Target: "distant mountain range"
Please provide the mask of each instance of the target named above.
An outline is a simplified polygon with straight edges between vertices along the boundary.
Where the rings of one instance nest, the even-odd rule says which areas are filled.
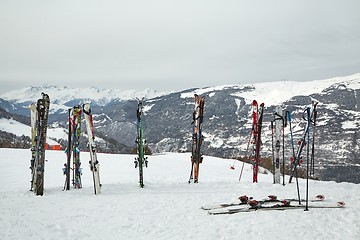
[[[277,105],[281,105],[292,113],[295,140],[303,133],[306,122],[302,118],[304,109],[314,101],[318,102],[318,120],[315,132],[315,160],[317,167],[317,176],[321,179],[341,181],[348,181],[360,183],[360,135],[359,131],[360,121],[360,73],[349,76],[303,82],[286,81],[238,85],[228,85],[195,89],[188,89],[180,92],[160,93],[150,90],[139,92],[91,88],[75,89],[54,86],[32,87],[26,88],[0,95],[0,105],[7,113],[29,116],[28,105],[39,98],[42,92],[49,94],[51,101],[49,121],[50,127],[66,129],[67,119],[67,109],[79,103],[91,102],[94,116],[96,131],[105,145],[111,142],[111,152],[126,152],[135,146],[136,126],[136,97],[140,98],[145,97],[144,104],[144,133],[148,144],[153,152],[177,152],[190,151],[192,134],[192,127],[193,97],[195,93],[206,97],[205,106],[203,131],[204,135],[203,154],[231,158],[238,158],[246,155],[247,146],[251,125],[251,103],[254,99],[265,104],[261,156],[266,157],[272,157],[272,142],[270,125]],[[289,129],[285,128],[286,161],[288,162],[291,154]]]

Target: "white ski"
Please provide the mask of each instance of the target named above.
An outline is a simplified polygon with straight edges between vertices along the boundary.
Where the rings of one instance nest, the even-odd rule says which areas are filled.
[[[91,110],[90,105],[91,104],[87,103],[83,105],[83,110],[85,118],[87,134],[88,136],[88,145],[91,159],[89,163],[90,165],[90,170],[92,171],[93,175],[94,190],[95,194],[100,194],[101,192],[101,188],[99,170],[100,165],[97,159],[96,150],[95,140],[94,129]]]

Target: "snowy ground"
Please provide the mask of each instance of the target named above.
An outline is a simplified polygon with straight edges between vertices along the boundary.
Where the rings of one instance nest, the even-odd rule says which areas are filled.
[[[101,195],[94,196],[90,171],[86,164],[89,158],[88,153],[82,153],[81,157],[84,164],[83,175],[83,189],[79,190],[62,191],[64,180],[61,169],[66,158],[62,151],[46,151],[45,196],[37,196],[28,191],[30,186],[30,172],[29,168],[30,150],[8,149],[0,149],[0,182],[0,239],[158,239],[300,239],[360,239],[360,184],[310,181],[310,197],[321,193],[326,196],[325,202],[330,204],[343,199],[346,203],[345,209],[311,209],[307,213],[301,209],[281,211],[265,211],[213,216],[200,208],[205,205],[236,201],[238,196],[245,194],[260,199],[270,194],[274,194],[281,198],[297,197],[295,184],[273,185],[271,174],[260,174],[258,184],[252,184],[251,167],[246,164],[241,182],[238,181],[241,164],[236,162],[235,171],[229,169],[234,161],[205,156],[200,169],[200,184],[187,184],[190,170],[190,157],[189,153],[149,156],[149,168],[145,169],[145,189],[138,187],[138,176],[133,161],[135,156],[102,154],[98,155],[101,166],[100,173],[103,186]],[[300,181],[302,196],[305,196],[305,181]]]

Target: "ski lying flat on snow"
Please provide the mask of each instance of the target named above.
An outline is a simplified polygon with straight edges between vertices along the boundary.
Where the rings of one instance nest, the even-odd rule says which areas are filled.
[[[244,206],[248,205],[248,202],[246,201],[244,202],[240,201],[242,202],[226,203],[214,205],[204,206],[200,207],[204,210],[210,210],[224,208],[236,206]],[[258,201],[260,204],[273,203],[286,201],[289,202],[298,202],[299,200],[295,198],[291,198],[279,199],[275,196],[270,195],[269,197]],[[316,198],[312,199],[309,199],[310,202],[320,202],[324,200],[326,198],[322,195],[317,195]],[[306,201],[306,199],[302,199],[299,201],[304,202]],[[252,199],[251,197],[248,199]]]
[[[253,206],[245,205],[243,207],[231,208],[223,208],[210,210],[209,209],[208,214],[212,215],[231,214],[243,212],[259,211],[268,210],[278,210],[299,209],[304,209],[307,207],[304,205],[300,205],[280,204],[275,204],[277,205],[267,206],[262,205],[251,207]],[[322,205],[324,204],[318,205],[309,205],[308,208],[344,208],[346,203],[342,202],[337,202],[337,204],[330,204]]]

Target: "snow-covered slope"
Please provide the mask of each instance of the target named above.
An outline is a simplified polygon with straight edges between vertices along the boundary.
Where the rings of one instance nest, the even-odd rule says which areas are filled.
[[[30,126],[24,124],[17,121],[13,119],[0,118],[0,130],[10,133],[11,133],[19,137],[23,135],[26,136],[31,137],[31,133]],[[47,141],[46,141],[49,145],[58,144],[54,139],[66,139],[67,134],[64,128],[49,128],[47,132]]]
[[[24,136],[31,138],[31,133],[30,126],[24,124],[17,121],[13,119],[0,118],[0,130],[3,131],[13,134],[19,137]],[[62,127],[55,123],[47,127],[47,140],[46,142],[50,145],[58,145],[56,144],[64,145],[64,143],[67,143],[68,135],[68,130]],[[99,148],[103,145],[107,145],[106,141],[103,139],[97,136],[96,138],[96,142],[98,145]],[[82,133],[82,137],[87,139],[87,135],[84,128],[84,132]],[[80,145],[86,145],[86,141],[82,141],[84,142]]]
[[[310,181],[310,196],[324,194],[326,198],[323,204],[333,204],[341,199],[347,203],[344,209],[311,209],[307,213],[301,209],[281,211],[264,211],[215,216],[208,215],[200,206],[231,202],[236,202],[238,197],[242,195],[253,196],[256,200],[273,194],[281,198],[297,196],[295,184],[289,184],[285,186],[272,184],[272,176],[268,174],[259,174],[259,183],[255,184],[251,182],[252,177],[251,166],[245,165],[241,183],[238,180],[241,164],[235,163],[235,172],[228,168],[234,161],[205,156],[200,169],[200,182],[196,184],[187,184],[190,168],[190,155],[186,153],[181,154],[175,153],[149,156],[149,166],[144,172],[145,188],[141,189],[138,184],[138,173],[133,164],[134,155],[121,155],[97,154],[101,165],[100,173],[103,186],[101,194],[95,196],[93,192],[91,174],[85,163],[83,167],[83,189],[78,190],[62,191],[64,180],[61,169],[66,158],[65,153],[57,151],[47,151],[46,156],[44,196],[40,197],[28,191],[30,186],[30,172],[29,168],[30,150],[8,149],[0,149],[0,179],[2,183],[0,189],[0,239],[84,239],[88,240],[97,239],[167,239],[265,239],[270,240],[293,239],[315,239],[320,240],[339,239],[356,240],[360,238],[359,220],[360,216],[360,184]],[[305,198],[305,182],[300,179],[301,196]],[[89,159],[89,153],[81,153],[82,162],[86,163]]]

